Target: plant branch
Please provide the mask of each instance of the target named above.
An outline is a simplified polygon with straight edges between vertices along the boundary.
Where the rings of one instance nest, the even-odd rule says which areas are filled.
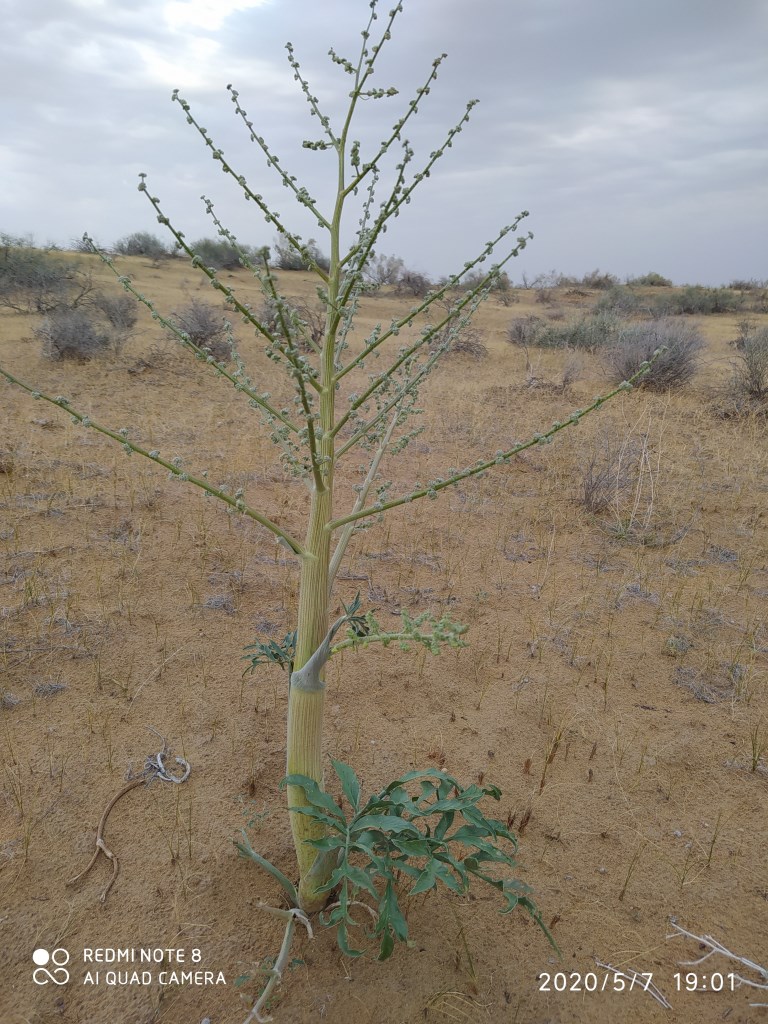
[[[233,289],[223,284],[219,279],[214,268],[206,266],[201,258],[186,241],[183,233],[178,231],[163,212],[158,199],[150,194],[145,181],[147,176],[142,172],[139,176],[141,180],[137,187],[139,191],[145,193],[148,200],[156,212],[158,221],[168,229],[175,239],[179,248],[189,256],[193,267],[198,268],[209,280],[214,288],[224,295],[228,303],[234,309],[275,347],[280,349],[280,342],[254,314],[248,306],[238,300]],[[206,196],[200,196],[206,207],[206,212],[213,216],[218,225],[220,221],[213,215],[213,204]],[[242,261],[246,255],[235,245]],[[231,232],[227,235],[232,240]]]
[[[236,111],[249,131],[250,139],[260,147],[267,159],[268,165],[275,169],[283,182],[294,194],[299,203],[305,206],[316,217],[319,227],[330,230],[330,224],[326,217],[317,209],[316,201],[309,194],[305,188],[297,186],[294,177],[289,175],[282,167],[278,159],[270,150],[264,138],[254,133],[253,122],[248,119],[247,113],[241,106],[239,102],[239,93],[230,83],[227,88],[231,95]],[[306,85],[297,70],[298,65],[292,58],[291,63],[300,81]],[[327,119],[321,115],[315,107],[315,112],[330,130]],[[291,58],[293,54],[291,46],[287,44]],[[238,183],[243,187],[242,183],[238,178]]]
[[[398,389],[395,395],[380,408],[374,417],[356,431],[352,436],[336,453],[337,460],[367,436],[370,432],[388,413],[392,409],[399,405],[407,395],[412,394],[418,387],[420,381],[428,375],[445,350],[441,345],[429,358],[413,377],[408,378],[404,384]],[[435,336],[430,332],[430,337]]]
[[[36,399],[45,401],[65,411],[72,417],[73,421],[93,429],[117,442],[127,454],[136,453],[164,468],[173,476],[181,480],[192,484],[212,496],[217,498],[239,513],[248,517],[268,529],[302,559],[310,557],[298,541],[271,520],[246,504],[240,497],[227,494],[223,489],[210,485],[205,479],[191,475],[182,469],[180,459],[169,461],[161,457],[157,451],[149,451],[136,444],[129,439],[126,431],[115,431],[92,420],[88,415],[80,413],[71,406],[69,400],[62,396],[52,397],[25,383],[0,366],[0,374]]]
[[[241,309],[229,295],[228,300],[270,343],[278,351],[282,354],[291,365],[293,374],[301,372],[312,387],[319,392],[321,388],[310,366],[303,365],[285,325],[282,315],[280,317],[288,347],[283,346],[280,338],[272,334],[250,310],[244,303]],[[263,257],[265,266],[264,271],[254,265],[246,253],[241,250],[234,235],[222,223],[214,211],[212,202],[205,198],[206,210],[214,222],[220,235],[226,238],[239,254],[242,265],[253,273],[259,282],[265,295],[272,296],[281,314],[284,300],[277,291],[276,284],[269,268],[266,256]],[[308,338],[315,351],[319,353],[316,345]]]
[[[418,112],[420,100],[429,94],[431,85],[436,81],[439,67],[448,55],[444,53],[433,61],[431,71],[425,83],[417,90],[415,98],[410,102],[407,111],[399,121],[395,124],[389,137],[381,143],[378,151],[371,161],[364,163],[360,171],[345,189],[345,196],[354,191],[371,171],[377,167],[379,162],[395,141],[400,139],[402,130],[410,118]]]
[[[548,431],[535,434],[530,440],[515,445],[507,451],[499,451],[492,459],[480,462],[474,466],[452,475],[445,479],[436,479],[426,487],[415,490],[403,497],[375,505],[332,521],[327,525],[326,530],[332,531],[347,524],[368,517],[378,515],[390,509],[424,497],[436,498],[440,491],[471,477],[485,472],[495,466],[508,463],[511,458],[523,451],[536,445],[548,443],[553,436],[568,427],[579,423],[582,417],[594,411],[619,393],[630,390],[635,381],[646,374],[652,361],[643,364],[636,374],[605,395],[596,397],[592,403],[584,409],[575,411],[563,422],[556,421]],[[653,359],[658,357],[661,350],[657,350]]]
[[[85,234],[84,239],[96,255],[108,266],[124,289],[145,306],[151,312],[153,319],[176,336],[183,346],[189,349],[201,360],[213,366],[217,374],[223,376],[231,382],[237,391],[241,392],[270,416],[280,421],[294,433],[298,433],[299,429],[290,419],[274,407],[262,396],[246,386],[211,356],[193,342],[186,333],[160,314],[152,301],[133,287],[129,277],[120,274],[111,257],[97,248],[91,238]],[[220,290],[228,294],[228,298],[239,311],[248,316],[248,311],[238,303],[231,294],[231,290],[222,285],[216,285]],[[175,237],[182,239],[182,247],[197,260],[194,253],[183,244],[183,237],[170,228]],[[200,264],[201,268],[212,281],[215,275],[208,273],[210,268],[205,268]],[[255,325],[255,321],[251,315],[247,318]]]
[[[768,990],[768,969],[753,961],[732,952],[711,936],[707,935],[698,936],[679,926],[673,919],[671,923],[676,932],[666,937],[669,939],[683,936],[694,940],[702,946],[706,947],[708,951],[694,961],[679,961],[677,966],[698,966],[712,956],[718,954],[737,963],[754,972],[763,980],[759,982],[734,973],[735,979],[742,985],[763,990]]]
[[[280,951],[274,965],[269,971],[269,978],[264,989],[243,1024],[249,1024],[254,1020],[259,1024],[267,1024],[274,1019],[270,1017],[263,1017],[261,1013],[269,999],[275,986],[281,983],[282,975],[288,964],[296,922],[303,924],[307,929],[310,940],[313,936],[312,927],[305,913],[301,909],[282,910],[259,903],[258,908],[286,920],[286,926]]]
[[[400,414],[398,410],[393,417],[386,431],[370,464],[366,477],[356,500],[353,512],[359,511],[363,508],[371,487],[377,475],[380,464],[393,435]],[[354,523],[349,523],[345,527],[338,541],[329,565],[329,595],[348,544],[354,532]]]
[[[401,329],[411,325],[416,317],[427,310],[433,303],[444,297],[447,291],[454,286],[476,266],[487,258],[502,239],[511,231],[515,230],[522,219],[528,216],[528,211],[523,211],[512,224],[503,228],[494,240],[487,243],[480,254],[473,260],[466,263],[460,273],[448,279],[444,285],[429,294],[420,305],[410,310],[408,314],[393,322],[391,326],[341,369],[336,375],[335,380],[339,381],[391,337],[398,335]],[[378,376],[366,393],[368,397],[391,372],[435,334],[459,314],[487,285],[492,277],[496,276],[504,265],[519,254],[533,236],[529,233],[527,237],[517,238],[518,243],[503,260],[496,264],[489,274],[458,303],[451,310],[429,334],[409,349],[406,355],[384,372]],[[357,407],[365,401],[365,397],[361,397]],[[340,429],[337,423],[335,430]]]
[[[272,876],[281,886],[287,895],[292,906],[298,907],[298,895],[295,887],[291,881],[273,864],[254,850],[244,830],[242,830],[243,842],[235,841],[235,845],[241,856],[252,860],[260,867]]]
[[[222,150],[218,149],[210,138],[206,129],[202,127],[190,112],[190,106],[188,102],[179,96],[178,90],[174,90],[172,97],[174,101],[179,103],[186,115],[187,122],[195,127],[211,151],[213,159],[221,164],[222,170],[237,181],[247,198],[253,201],[263,213],[268,222],[272,224],[281,236],[300,254],[307,264],[324,282],[328,282],[328,275],[320,268],[307,250],[301,243],[300,238],[292,234],[283,224],[276,214],[272,212],[260,194],[254,193],[248,185],[244,176],[238,175],[224,158]],[[286,176],[284,180],[291,182]],[[160,223],[168,223],[164,220]]]

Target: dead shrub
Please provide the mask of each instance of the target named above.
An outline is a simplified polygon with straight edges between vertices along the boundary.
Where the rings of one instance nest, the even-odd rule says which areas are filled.
[[[637,382],[637,386],[660,392],[684,386],[691,381],[697,370],[699,356],[704,344],[697,326],[683,322],[660,319],[642,323],[626,325],[619,331],[615,345],[606,355],[605,364],[609,374],[617,383],[628,379],[638,371],[642,363],[650,360],[658,349],[663,348],[662,354],[655,360],[647,374]]]
[[[71,309],[61,308],[50,313],[34,331],[35,336],[42,342],[43,355],[47,358],[58,360],[65,359],[86,361],[109,352],[114,352],[116,347],[116,338],[107,330],[101,329],[87,313],[80,309]]]
[[[258,314],[258,320],[273,335],[285,339],[289,336],[293,344],[299,351],[306,353],[321,347],[325,331],[326,318],[324,309],[318,305],[313,307],[302,301],[290,301],[279,304],[272,298],[262,306]]]
[[[197,299],[192,299],[187,305],[172,315],[170,322],[178,330],[184,332],[193,344],[204,351],[208,351],[217,362],[228,362],[231,358],[231,343],[225,318],[220,309]]]

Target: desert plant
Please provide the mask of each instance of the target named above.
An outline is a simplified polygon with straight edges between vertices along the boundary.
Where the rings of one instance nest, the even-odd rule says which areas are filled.
[[[756,279],[733,279],[727,286],[730,290],[744,292],[749,292],[762,290],[766,288],[767,282]]]
[[[656,297],[654,307],[659,314],[666,315],[684,314],[689,315],[710,315],[735,312],[745,307],[744,296],[728,288],[711,288],[696,285],[685,287],[669,295]]]
[[[581,279],[573,282],[587,288],[598,290],[607,290],[617,286],[620,280],[613,274],[596,269],[583,275]]]
[[[427,275],[417,271],[403,269],[400,273],[395,283],[396,294],[412,296],[418,298],[424,298],[429,292],[432,287],[432,283]]]
[[[602,294],[593,308],[597,311],[608,311],[630,316],[643,308],[643,300],[631,286],[625,285],[615,285]]]
[[[402,259],[394,256],[386,256],[382,254],[374,254],[369,261],[364,271],[365,278],[374,289],[389,285],[396,285],[403,270],[404,264]]]
[[[296,250],[284,237],[280,236],[275,240],[275,266],[279,269],[287,271],[302,271],[319,269],[327,274],[331,263],[326,255],[322,254],[315,239],[310,238],[306,243],[302,244],[301,251]]]
[[[289,175],[263,139],[255,133],[236,89],[228,87],[237,113],[289,191],[325,232],[330,255],[326,270],[316,250],[294,233],[222,154],[178,92],[173,95],[188,123],[196,128],[220,170],[232,178],[278,232],[281,243],[315,273],[326,324],[317,352],[301,354],[290,335],[270,331],[239,293],[202,260],[168,218],[141,174],[139,188],[177,243],[234,311],[264,340],[277,386],[282,374],[294,390],[293,404],[283,408],[251,383],[241,353],[234,351],[235,369],[220,364],[124,277],[107,254],[103,258],[125,289],[145,305],[221,381],[227,381],[264,419],[286,467],[307,485],[306,530],[302,537],[251,504],[242,490],[231,493],[173,458],[141,446],[128,428],[117,430],[94,421],[61,396],[51,397],[0,368],[7,381],[66,411],[74,421],[102,434],[218,500],[268,530],[296,559],[299,575],[297,627],[282,641],[254,642],[251,663],[278,662],[290,672],[287,731],[287,795],[299,874],[298,887],[256,852],[251,857],[283,885],[292,909],[276,911],[287,922],[283,950],[288,949],[295,924],[322,910],[336,887],[343,901],[350,873],[347,838],[367,849],[386,897],[373,881],[375,895],[359,876],[359,889],[374,901],[365,905],[382,940],[395,933],[394,882],[387,876],[395,856],[398,871],[410,876],[420,864],[418,884],[425,890],[439,879],[458,892],[470,875],[496,886],[507,901],[505,909],[518,905],[540,919],[523,887],[486,878],[480,865],[509,863],[497,840],[511,841],[496,823],[475,812],[481,795],[447,777],[436,782],[437,800],[416,812],[400,778],[375,799],[363,824],[356,814],[342,822],[332,797],[323,788],[324,671],[328,659],[343,650],[365,650],[373,645],[426,648],[431,653],[464,645],[464,627],[445,617],[437,619],[425,611],[387,630],[354,599],[331,625],[339,569],[353,533],[400,507],[425,498],[437,499],[444,490],[509,464],[519,452],[546,443],[618,394],[628,391],[647,367],[566,418],[463,469],[449,469],[423,483],[413,481],[392,497],[378,475],[384,460],[401,452],[410,439],[421,387],[509,261],[524,249],[531,234],[518,236],[480,282],[441,310],[439,303],[517,229],[526,212],[498,232],[445,286],[432,288],[422,300],[360,339],[353,334],[365,266],[388,223],[401,213],[468,122],[474,101],[414,174],[415,153],[403,135],[430,92],[444,57],[438,57],[403,113],[368,152],[349,133],[354,116],[364,100],[382,100],[395,93],[370,83],[378,57],[403,6],[399,2],[376,30],[377,2],[373,0],[360,52],[353,62],[331,50],[331,60],[347,78],[348,109],[339,129],[324,114],[288,44],[289,65],[317,119],[320,137],[306,140],[305,148],[332,153],[339,170],[332,208],[326,209]],[[335,482],[348,454],[363,464],[352,507],[340,509]],[[242,263],[253,272],[267,299],[286,305],[269,267],[253,262],[239,245]],[[462,858],[444,848],[455,811],[469,824],[459,841],[472,852]],[[379,203],[377,190],[393,147],[401,150],[389,190]],[[345,212],[359,227],[349,249],[342,246]],[[434,831],[416,836],[418,821],[434,813],[440,817]],[[237,238],[222,225],[210,200],[205,203],[220,233],[237,247]],[[341,785],[355,810],[355,783],[341,770]],[[394,855],[392,845],[402,830],[414,844]],[[421,779],[422,800],[432,796],[425,786],[434,775]],[[424,858],[438,863],[423,877]],[[346,909],[331,922],[344,924]],[[339,834],[346,844],[340,856]]]
[[[474,359],[482,359],[487,357],[488,349],[482,339],[482,334],[478,329],[467,325],[449,344],[449,354],[469,356]],[[438,336],[435,341],[438,345],[442,344],[442,339]]]
[[[86,361],[115,348],[115,339],[108,330],[100,329],[98,325],[88,313],[81,309],[70,309],[62,308],[49,313],[35,329],[34,334],[41,342],[44,356],[53,360],[65,359]]]
[[[274,295],[264,303],[258,313],[259,320],[271,333],[280,337],[301,352],[320,351],[325,330],[326,316],[326,308],[319,303],[312,305],[300,300],[293,300]]]
[[[600,311],[566,323],[544,323],[536,333],[532,344],[544,348],[566,348],[587,351],[594,351],[603,349],[614,342],[623,322],[620,318],[611,312]]]
[[[673,287],[673,281],[656,272],[649,272],[640,276],[628,279],[626,283],[630,286],[653,287]]]
[[[733,368],[731,384],[735,394],[760,403],[768,398],[768,327],[761,327],[749,322],[743,322],[739,325],[740,335],[737,342],[738,359]]]
[[[16,243],[25,240],[4,236],[0,249],[0,305],[19,313],[46,314],[61,308],[75,309],[87,298],[93,287],[91,271],[75,260],[64,258],[56,254]]]
[[[167,245],[154,235],[146,231],[140,231],[127,235],[115,242],[113,248],[117,254],[129,256],[143,256],[155,261],[161,260],[169,257],[171,253]]]
[[[269,247],[255,248],[247,246],[234,244],[225,238],[216,239],[206,238],[201,238],[192,243],[190,248],[205,265],[216,270],[234,270],[242,267],[244,258],[249,261],[268,262],[270,254]]]
[[[124,294],[107,294],[98,292],[90,298],[90,305],[98,310],[113,332],[113,343],[119,347],[132,333],[138,319],[138,306],[131,296]]]
[[[651,369],[643,378],[641,386],[656,391],[665,391],[688,384],[696,372],[700,353],[703,347],[703,338],[695,325],[662,319],[657,319],[641,323],[625,325],[617,336],[615,345],[606,355],[605,364],[612,378],[618,381],[630,376],[660,348],[664,350]]]
[[[643,463],[647,446],[647,438],[639,440],[634,437],[619,439],[605,431],[600,433],[594,446],[581,463],[576,501],[594,515],[598,515],[612,508],[616,511],[621,508],[628,490],[635,487]]]
[[[209,353],[218,362],[226,362],[230,360],[233,340],[228,322],[220,309],[198,299],[192,299],[181,309],[173,313],[169,319],[170,329],[175,336],[182,332],[187,337],[193,346],[203,352]]]
[[[524,347],[535,346],[538,334],[546,323],[542,318],[532,314],[515,318],[510,324],[507,334],[508,341],[512,344]]]

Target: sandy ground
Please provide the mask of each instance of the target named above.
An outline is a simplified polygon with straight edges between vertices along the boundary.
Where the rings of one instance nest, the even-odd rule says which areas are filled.
[[[413,948],[399,948],[389,963],[344,960],[328,930],[300,939],[273,1010],[277,1021],[394,1024],[401,1022],[756,1022],[768,1019],[768,992],[729,987],[734,963],[713,956],[697,969],[710,991],[687,992],[682,962],[702,955],[696,941],[669,938],[672,920],[768,967],[768,629],[768,447],[764,421],[719,419],[712,391],[727,377],[737,316],[702,319],[708,351],[694,384],[668,396],[633,392],[552,444],[434,501],[410,505],[354,539],[336,590],[338,603],[356,594],[387,623],[397,623],[400,609],[445,611],[470,626],[468,649],[438,657],[387,650],[340,656],[328,666],[327,752],[353,765],[369,792],[412,767],[441,766],[462,779],[493,781],[504,791],[498,814],[520,834],[519,876],[531,885],[562,952],[561,961],[522,913],[500,918],[492,893],[407,900]],[[0,804],[0,1018],[4,1024],[190,1024],[243,1022],[260,984],[259,967],[278,952],[282,924],[256,907],[280,901],[276,884],[237,855],[231,840],[245,827],[255,848],[291,873],[292,851],[279,782],[284,772],[285,676],[273,666],[243,679],[242,648],[258,635],[280,637],[295,625],[297,566],[258,524],[229,516],[217,504],[9,385],[0,388],[0,648],[3,670]],[[135,439],[244,489],[251,503],[300,533],[307,491],[282,473],[251,409],[225,384],[166,341],[149,318],[119,356],[83,365],[43,360],[30,317],[0,315],[0,357],[8,369],[112,427],[129,427]],[[396,488],[473,461],[566,415],[607,386],[598,358],[580,354],[578,379],[562,392],[563,352],[524,352],[505,341],[511,318],[542,309],[523,292],[512,307],[492,300],[476,320],[490,352],[484,360],[452,355],[424,391],[425,431],[386,473]],[[121,870],[104,903],[98,899],[111,874],[105,858],[74,886],[65,883],[87,866],[105,805],[161,746],[153,729],[193,768],[188,783],[137,786],[115,804],[105,834]],[[135,260],[130,271],[165,311],[192,296],[210,298],[181,263],[157,269]],[[619,447],[628,478],[599,513],[579,501],[587,465]],[[33,950],[66,950],[69,984],[34,984]],[[404,300],[383,296],[366,300],[360,326],[388,319]],[[648,972],[672,1007],[665,1010],[639,981],[622,983],[601,963],[626,972]],[[111,949],[163,950],[161,963],[108,963]],[[243,341],[258,380],[268,365],[257,343]],[[311,295],[306,277],[282,275],[287,294]],[[352,471],[338,487],[339,509],[352,504]],[[566,317],[579,311],[561,295]]]

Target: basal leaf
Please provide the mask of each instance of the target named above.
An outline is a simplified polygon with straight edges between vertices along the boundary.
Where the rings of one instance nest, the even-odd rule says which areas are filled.
[[[348,863],[343,863],[339,870],[358,888],[364,889],[370,893],[376,898],[380,895],[373,882],[366,872],[361,868],[351,865]]]
[[[356,958],[362,956],[364,951],[360,950],[356,950],[350,947],[348,937],[346,924],[340,924],[337,930],[337,942],[342,952],[347,956],[351,958]]]
[[[388,881],[385,892],[385,897],[388,914],[388,918],[397,938],[404,942],[407,939],[408,931],[407,923],[400,909],[394,885]]]
[[[415,857],[427,857],[432,855],[432,848],[427,840],[423,839],[410,839],[399,836],[392,840],[393,846],[408,856]]]
[[[345,816],[330,795],[322,790],[315,780],[300,774],[292,774],[285,777],[280,784],[281,790],[288,786],[295,786],[303,788],[308,800],[313,806],[321,808],[342,822],[346,822]]]
[[[335,760],[331,758],[331,763],[335,771],[341,782],[343,793],[356,814],[359,810],[360,796],[360,785],[356,775],[352,768],[340,761]]]
[[[394,939],[390,930],[388,928],[382,936],[380,945],[379,954],[377,958],[380,961],[385,961],[391,956],[394,949]]]
[[[443,840],[448,830],[453,823],[455,815],[454,811],[449,811],[440,817],[441,818],[434,830],[434,837],[438,840]]]
[[[410,891],[411,896],[427,891],[436,887],[437,882],[438,862],[433,859],[429,861],[419,876],[415,884]]]
[[[307,816],[332,828],[339,832],[346,832],[345,823],[337,818],[333,818],[314,807],[307,805],[305,806],[288,807],[289,811]]]
[[[355,833],[372,829],[387,832],[408,832],[420,837],[418,830],[410,821],[395,815],[377,814],[369,814],[353,819],[349,826],[350,833]]]

